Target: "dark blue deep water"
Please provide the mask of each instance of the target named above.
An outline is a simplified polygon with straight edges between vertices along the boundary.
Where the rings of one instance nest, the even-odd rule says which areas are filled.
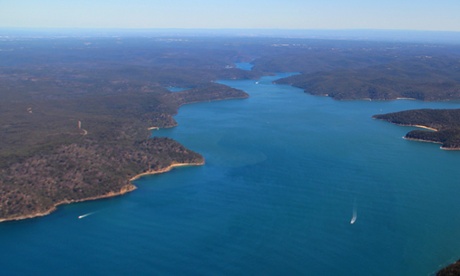
[[[205,156],[206,166],[179,168],[165,174],[145,177],[135,182],[139,189],[125,196],[103,200],[62,206],[57,212],[42,218],[0,224],[0,275],[30,274],[101,275],[114,274],[153,275],[430,275],[441,267],[460,258],[460,172],[458,168],[460,153],[440,150],[439,145],[402,140],[402,136],[411,129],[372,119],[371,115],[415,108],[459,108],[460,103],[429,103],[405,100],[384,102],[376,101],[335,101],[329,98],[311,96],[296,88],[270,84],[278,76],[254,80],[220,82],[244,90],[250,94],[250,99],[194,104],[182,107],[177,116],[178,128],[156,131],[151,135],[171,137]],[[93,213],[83,219],[76,218],[85,213]],[[355,224],[350,223],[354,212],[356,216]]]

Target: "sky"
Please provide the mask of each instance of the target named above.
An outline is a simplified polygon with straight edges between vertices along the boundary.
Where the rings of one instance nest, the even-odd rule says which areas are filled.
[[[460,31],[460,0],[304,0],[142,0],[0,0],[0,28],[170,28],[241,29],[347,29],[423,30],[436,31]]]

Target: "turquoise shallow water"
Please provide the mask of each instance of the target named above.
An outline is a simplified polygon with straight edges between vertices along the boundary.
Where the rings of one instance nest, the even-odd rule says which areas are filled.
[[[60,272],[67,274],[90,274],[210,275],[429,275],[447,263],[460,258],[460,203],[458,196],[460,189],[459,153],[439,150],[439,145],[407,141],[400,138],[410,129],[371,119],[374,114],[416,108],[458,108],[460,103],[428,103],[404,100],[387,102],[367,101],[335,101],[329,98],[311,96],[296,88],[270,84],[279,75],[255,81],[221,81],[251,94],[249,99],[193,104],[182,107],[177,117],[178,128],[156,131],[151,135],[171,137],[205,156],[206,166],[179,168],[165,174],[145,177],[136,181],[138,190],[122,197],[65,206],[49,216],[43,218],[0,224],[0,260],[3,274],[46,274]],[[349,224],[355,209],[357,222]],[[85,213],[93,213],[83,219],[76,218]]]
[[[189,88],[178,87],[168,86],[170,87],[165,87],[171,92],[180,92],[188,89]]]

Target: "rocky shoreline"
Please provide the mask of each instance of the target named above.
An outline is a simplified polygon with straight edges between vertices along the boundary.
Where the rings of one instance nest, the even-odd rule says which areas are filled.
[[[57,210],[57,208],[61,205],[76,203],[80,202],[89,201],[119,196],[135,190],[137,187],[131,183],[124,186],[118,191],[112,191],[103,195],[90,197],[76,200],[64,200],[57,203],[51,208],[45,211],[32,214],[13,217],[7,218],[0,218],[0,222],[13,221],[35,218],[44,216],[48,215]]]
[[[74,200],[64,200],[57,203],[47,210],[42,212],[39,212],[27,215],[23,215],[14,217],[6,218],[0,218],[0,222],[13,221],[35,218],[45,216],[50,214],[57,210],[57,208],[61,205],[76,203],[80,202],[96,200],[113,197],[120,196],[133,191],[137,189],[135,185],[131,183],[124,185],[119,191],[111,191],[105,194],[99,196],[95,196]],[[204,159],[202,162],[184,163],[178,163],[174,162],[170,165],[164,168],[156,170],[150,170],[146,172],[137,175],[133,177],[128,181],[132,182],[144,176],[164,173],[168,172],[177,167],[193,166],[197,166],[204,165]]]

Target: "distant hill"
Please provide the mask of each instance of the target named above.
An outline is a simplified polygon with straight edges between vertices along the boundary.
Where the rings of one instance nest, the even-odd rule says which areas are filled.
[[[411,98],[425,101],[454,100],[460,99],[460,56],[456,54],[448,57],[440,56],[435,57],[429,56],[419,56],[368,67],[358,68],[349,68],[297,75],[276,81],[281,84],[289,84],[303,89],[306,93],[331,97],[338,100],[368,99],[375,100],[393,100],[399,98]]]

